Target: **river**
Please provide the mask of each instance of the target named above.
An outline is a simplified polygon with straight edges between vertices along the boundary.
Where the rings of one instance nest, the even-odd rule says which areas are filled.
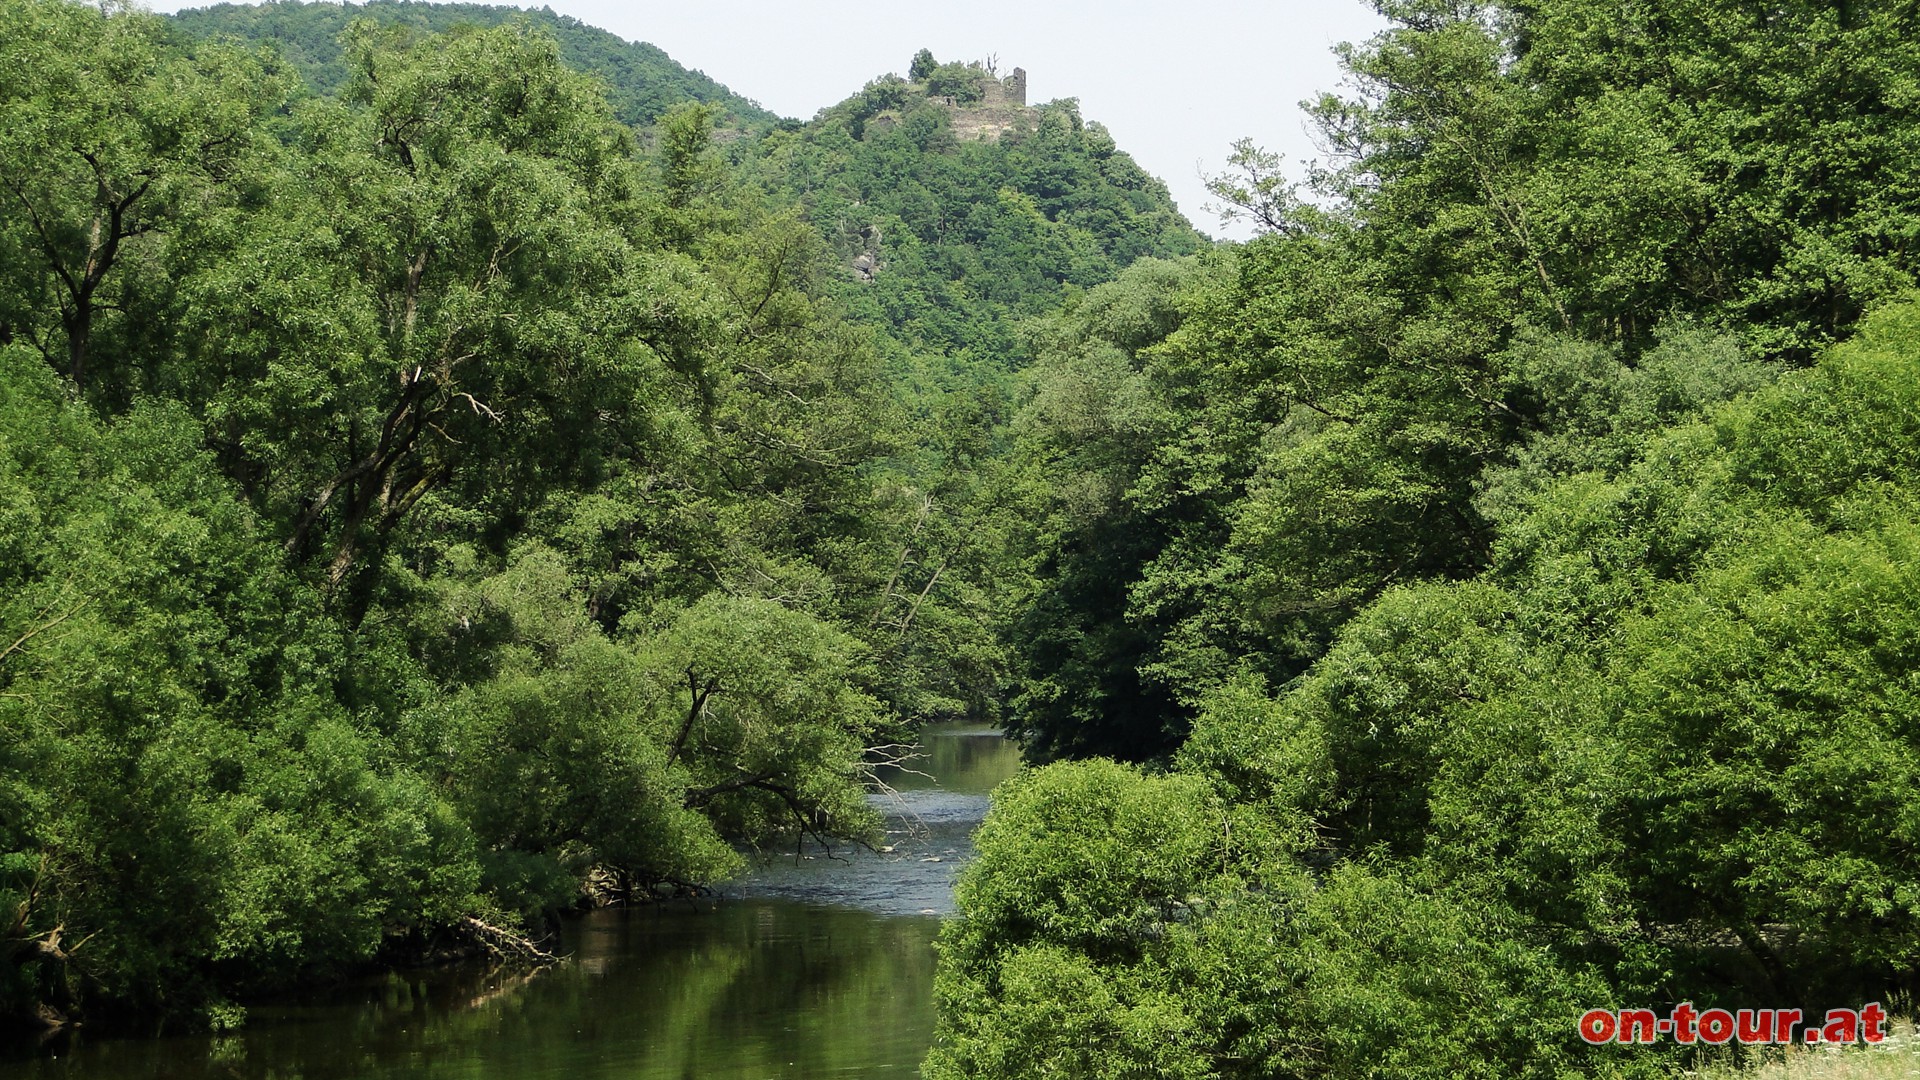
[[[714,899],[594,912],[569,923],[566,963],[528,977],[472,965],[395,973],[251,1009],[248,1026],[232,1035],[102,1038],[79,1032],[0,1060],[0,1080],[59,1077],[141,1080],[178,1077],[377,1078],[708,1080],[915,1075],[933,1034],[933,942],[942,915],[952,912],[952,881],[971,852],[970,835],[985,813],[988,791],[1018,767],[1018,751],[987,728],[935,724],[923,734],[925,776],[892,772],[893,794],[871,796],[887,815],[888,836],[882,851],[813,848],[755,868]]]

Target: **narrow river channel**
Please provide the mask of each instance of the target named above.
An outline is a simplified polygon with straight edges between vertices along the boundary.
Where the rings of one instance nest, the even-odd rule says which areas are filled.
[[[710,900],[593,913],[569,924],[570,962],[530,978],[470,966],[393,974],[253,1011],[247,1027],[234,1035],[97,1038],[81,1033],[0,1059],[0,1079],[62,1077],[100,1078],[253,1077],[292,1080],[356,1077],[381,1078],[707,1080],[915,1075],[932,1036],[933,941],[992,787],[1019,767],[1017,750],[988,728],[937,724],[924,733],[924,776],[894,774],[895,795],[872,797],[889,817],[884,850],[814,849],[760,866]]]

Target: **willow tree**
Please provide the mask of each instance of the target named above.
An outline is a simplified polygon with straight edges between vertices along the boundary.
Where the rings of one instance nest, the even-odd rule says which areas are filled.
[[[164,22],[116,4],[93,7],[56,0],[8,0],[0,6],[0,211],[0,274],[0,337],[28,340],[54,368],[80,387],[91,378],[104,322],[125,310],[143,269],[151,275],[154,249],[190,209],[204,216],[215,204],[235,202],[259,165],[261,119],[283,101],[290,86],[267,61],[233,48],[209,44],[190,54],[163,47]],[[107,396],[125,399],[126,387]]]
[[[503,514],[522,509],[564,475],[586,444],[580,434],[610,414],[636,407],[635,391],[659,367],[645,342],[680,317],[685,262],[635,244],[630,135],[613,121],[595,83],[560,66],[552,40],[518,28],[477,31],[419,44],[357,24],[349,41],[355,75],[342,102],[311,102],[295,116],[301,144],[284,166],[272,206],[239,242],[247,257],[218,261],[188,286],[204,334],[196,362],[219,389],[206,414],[214,440],[232,448],[234,471],[260,477],[255,489],[270,514],[285,524],[287,550],[338,587],[432,491],[457,488],[462,502]]]

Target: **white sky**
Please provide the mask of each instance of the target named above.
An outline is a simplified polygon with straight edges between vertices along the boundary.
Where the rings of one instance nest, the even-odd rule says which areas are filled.
[[[1221,171],[1233,140],[1245,136],[1286,156],[1290,175],[1303,176],[1302,163],[1317,155],[1299,102],[1341,85],[1332,49],[1340,41],[1365,39],[1385,24],[1363,0],[1107,0],[954,0],[933,6],[820,0],[546,0],[553,9],[626,38],[654,43],[683,65],[698,70],[779,114],[805,120],[886,72],[904,73],[916,49],[929,47],[941,62],[997,56],[1003,73],[1019,65],[1029,72],[1029,102],[1076,96],[1085,118],[1106,124],[1122,149],[1167,183],[1184,213],[1209,235],[1241,235],[1201,209],[1208,200],[1200,174]],[[155,3],[155,10],[169,12],[200,3]]]

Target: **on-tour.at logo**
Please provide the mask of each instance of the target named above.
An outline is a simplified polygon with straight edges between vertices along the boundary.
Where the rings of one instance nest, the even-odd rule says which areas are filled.
[[[1664,1018],[1649,1009],[1589,1010],[1578,1021],[1579,1034],[1587,1043],[1653,1044],[1665,1036],[1682,1045],[1701,1043],[1718,1046],[1730,1042],[1752,1045],[1800,1042],[1810,1045],[1826,1044],[1881,1043],[1886,1037],[1887,1014],[1880,1002],[1870,1003],[1857,1010],[1844,1008],[1828,1010],[1824,1022],[1809,1021],[1800,1009],[1696,1009],[1690,1001],[1678,1005]],[[1797,1041],[1794,1030],[1802,1029]]]

